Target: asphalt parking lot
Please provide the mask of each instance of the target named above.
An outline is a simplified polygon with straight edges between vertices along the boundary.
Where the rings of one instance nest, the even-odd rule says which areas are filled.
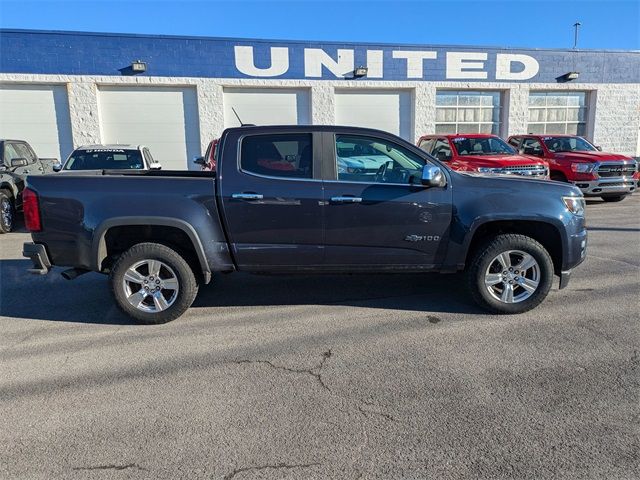
[[[192,478],[237,480],[259,478],[537,479],[552,478],[632,479],[640,477],[640,325],[640,194],[617,204],[590,201],[586,212],[590,231],[588,256],[564,291],[553,290],[541,308],[519,316],[491,316],[477,309],[461,290],[461,279],[454,275],[294,277],[227,275],[202,289],[194,307],[178,321],[162,326],[135,326],[118,313],[110,297],[106,277],[91,273],[69,283],[56,273],[43,277],[28,276],[20,248],[28,233],[0,235],[0,478],[50,479],[55,478]]]

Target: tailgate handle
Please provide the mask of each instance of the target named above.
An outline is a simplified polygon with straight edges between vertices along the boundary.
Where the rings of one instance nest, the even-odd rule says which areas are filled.
[[[250,193],[235,193],[233,194],[232,195],[232,199],[243,200],[260,200],[264,199],[262,194]]]
[[[347,196],[338,196],[334,197],[331,197],[331,202],[334,203],[361,203],[363,199],[361,197]]]

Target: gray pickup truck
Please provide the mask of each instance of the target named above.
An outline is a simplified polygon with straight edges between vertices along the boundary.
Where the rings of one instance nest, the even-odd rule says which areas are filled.
[[[23,207],[21,194],[24,187],[24,182],[27,175],[40,175],[53,172],[58,160],[54,158],[39,158],[31,147],[26,141],[20,140],[0,139],[0,233],[7,233],[13,231],[15,219],[15,212]]]
[[[587,235],[584,217],[584,198],[576,187],[558,182],[510,177],[481,177],[455,172],[415,146],[391,134],[371,129],[331,126],[234,127],[223,132],[216,154],[217,171],[98,171],[58,176],[29,177],[25,196],[25,219],[34,243],[25,243],[23,254],[33,261],[32,273],[47,274],[53,265],[73,267],[61,273],[69,280],[89,270],[109,274],[114,299],[122,310],[141,323],[164,323],[179,317],[194,301],[200,284],[209,283],[214,273],[238,271],[269,273],[466,272],[466,282],[473,298],[485,309],[501,313],[519,313],[534,308],[549,294],[554,274],[560,276],[560,289],[567,284],[572,269],[585,259]]]

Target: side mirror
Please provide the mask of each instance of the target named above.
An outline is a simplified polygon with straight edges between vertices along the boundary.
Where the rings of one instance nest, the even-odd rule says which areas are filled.
[[[443,187],[447,184],[445,175],[440,167],[432,165],[426,164],[423,168],[421,179],[422,185],[428,187]]]
[[[160,163],[159,162],[149,163],[149,169],[152,170],[161,170],[162,167]]]
[[[52,170],[55,172],[59,172],[61,171],[63,166],[60,162],[56,163],[52,166]]]
[[[15,158],[11,160],[11,167],[23,167],[28,165],[28,162],[26,158]]]
[[[600,146],[595,146],[595,147],[598,151],[602,151],[602,147]]]
[[[206,163],[204,157],[202,156],[198,157],[194,157],[193,162],[201,166],[205,166]]]

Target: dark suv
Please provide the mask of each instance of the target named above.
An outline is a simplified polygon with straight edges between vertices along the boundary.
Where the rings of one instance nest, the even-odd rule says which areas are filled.
[[[16,211],[22,209],[22,198],[21,194],[24,187],[24,182],[27,175],[40,175],[52,172],[58,160],[53,158],[49,159],[39,158],[31,147],[26,141],[20,140],[0,139],[0,153],[1,157],[0,168],[0,233],[6,233],[13,230]]]

